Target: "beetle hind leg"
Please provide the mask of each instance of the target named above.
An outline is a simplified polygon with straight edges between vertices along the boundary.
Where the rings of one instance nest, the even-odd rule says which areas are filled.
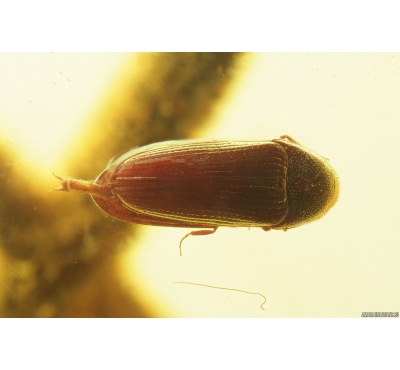
[[[51,189],[53,191],[63,191],[67,192],[71,189],[69,189],[69,184],[70,178],[65,177],[61,177],[54,174],[54,171],[53,173],[54,177],[61,181],[60,187]]]
[[[217,227],[216,227],[211,230],[199,230],[190,232],[183,237],[180,242],[179,248],[180,252],[180,256],[182,256],[182,244],[183,240],[190,236],[190,235],[194,236],[209,235],[215,233],[217,229]]]

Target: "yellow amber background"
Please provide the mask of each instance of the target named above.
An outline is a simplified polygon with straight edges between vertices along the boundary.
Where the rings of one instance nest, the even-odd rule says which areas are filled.
[[[26,241],[33,249],[44,248],[33,264],[29,256],[14,258],[11,245],[2,246],[0,257],[0,302],[2,316],[12,316],[12,312],[20,312],[19,316],[47,317],[51,316],[298,317],[360,317],[364,311],[398,311],[400,304],[400,254],[398,230],[400,167],[399,143],[400,131],[400,53],[273,53],[247,54],[239,56],[228,84],[214,90],[209,111],[190,116],[196,105],[175,105],[168,97],[185,91],[175,78],[160,93],[158,76],[140,56],[129,54],[16,54],[0,53],[0,131],[3,142],[0,180],[7,183],[9,170],[19,175],[12,178],[18,193],[11,195],[21,200],[26,189],[40,195],[43,203],[27,203],[26,212],[34,217],[34,210],[46,202],[46,212],[58,212],[51,218],[60,230],[55,234],[75,241],[68,250],[78,249],[80,258],[75,261],[67,252],[58,253],[55,260],[46,260],[61,242],[55,237],[36,245],[37,240],[44,240],[50,226],[41,221],[26,234]],[[58,183],[51,173],[93,179],[112,157],[126,150],[132,136],[127,136],[120,150],[110,144],[106,152],[107,138],[121,133],[111,125],[124,119],[120,111],[128,111],[137,121],[137,133],[156,139],[172,135],[169,139],[185,137],[250,140],[271,139],[287,134],[329,159],[339,176],[341,188],[338,203],[320,220],[287,232],[221,228],[213,235],[187,238],[183,244],[183,256],[179,257],[178,242],[189,229],[127,226],[123,228],[125,239],[113,230],[94,235],[90,231],[102,221],[106,226],[112,222],[80,194],[49,193]],[[149,122],[160,116],[166,120],[180,111],[184,133],[174,134],[167,126],[148,136]],[[66,280],[76,278],[75,270],[64,270],[60,265],[85,263],[86,275],[69,286],[67,299],[53,300],[55,293],[62,297]],[[260,310],[261,296],[175,283],[182,281],[262,293],[266,297],[265,310]],[[40,287],[39,271],[47,283],[52,281],[52,294],[35,306],[24,309],[27,301],[46,294]],[[139,109],[150,92],[159,98],[155,117]],[[17,225],[4,209],[1,218],[7,230],[24,230],[24,222]],[[134,104],[127,99],[133,91],[144,99]],[[103,286],[104,292],[92,297],[86,293]],[[72,236],[80,227],[82,235],[78,242]],[[71,207],[76,202],[81,214],[75,215]],[[186,120],[196,124],[185,132]],[[7,303],[11,294],[17,311]],[[195,94],[197,103],[207,94]],[[84,216],[87,209],[93,209],[93,216]],[[63,284],[56,287],[62,270]],[[136,85],[126,86],[128,81],[141,81]],[[58,226],[56,217],[67,217]],[[156,66],[158,57],[148,56]],[[19,280],[18,292],[12,291]]]

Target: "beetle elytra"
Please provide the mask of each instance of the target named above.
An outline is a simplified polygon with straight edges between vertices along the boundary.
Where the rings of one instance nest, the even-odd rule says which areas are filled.
[[[61,180],[60,191],[75,191],[91,194],[94,201],[106,214],[123,221],[147,225],[209,229],[193,231],[184,236],[181,242],[190,235],[206,235],[215,232],[218,227],[260,227],[266,231],[273,229],[287,230],[321,218],[336,203],[339,192],[339,182],[338,177],[326,158],[304,147],[287,135],[278,139],[262,141],[222,141],[218,140],[202,141],[190,140],[163,142],[134,149],[116,159],[99,176],[94,182],[55,176]]]

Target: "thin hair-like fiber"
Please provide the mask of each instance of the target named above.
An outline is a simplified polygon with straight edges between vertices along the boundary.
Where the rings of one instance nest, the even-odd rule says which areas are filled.
[[[263,294],[256,292],[251,292],[243,290],[238,289],[230,288],[215,286],[204,284],[188,282],[173,282],[176,284],[183,284],[199,286],[207,287],[211,288],[224,290],[233,291],[249,294],[258,295],[264,298],[264,300],[260,306],[262,310],[266,310],[263,307],[263,306],[266,302],[266,298]]]

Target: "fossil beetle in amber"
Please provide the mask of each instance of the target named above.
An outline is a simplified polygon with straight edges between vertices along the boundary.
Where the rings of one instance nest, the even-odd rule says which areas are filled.
[[[264,230],[277,229],[285,230],[297,227],[318,219],[325,215],[338,199],[339,189],[339,178],[327,159],[301,145],[286,134],[278,139],[263,141],[222,141],[218,140],[202,141],[190,140],[162,142],[134,149],[113,161],[94,182],[60,177],[61,185],[56,190],[81,192],[91,194],[96,204],[108,215],[120,220],[140,224],[175,227],[207,228],[212,230],[195,230],[184,236],[212,234],[219,227],[260,227]]]

